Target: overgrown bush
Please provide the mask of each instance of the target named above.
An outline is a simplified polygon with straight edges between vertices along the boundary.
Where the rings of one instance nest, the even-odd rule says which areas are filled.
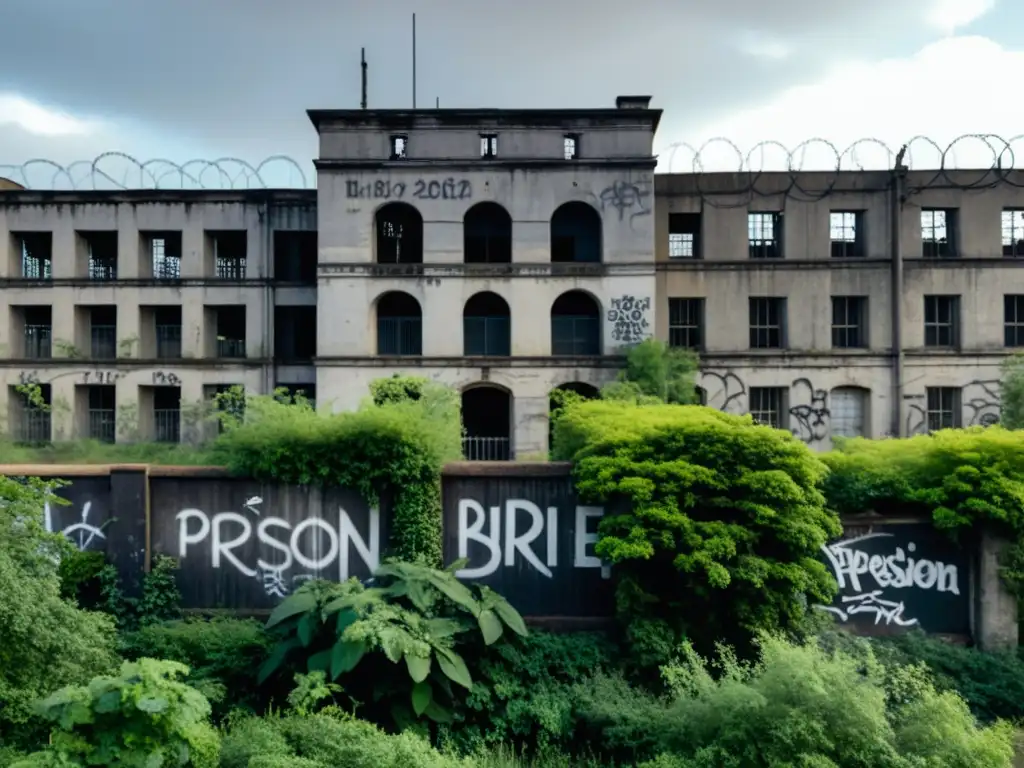
[[[102,584],[100,576],[106,564],[106,558],[102,552],[73,549],[63,554],[60,560],[58,568],[61,596],[68,600],[77,602],[78,606],[95,611],[102,603]]]
[[[569,404],[555,425],[555,457],[573,460],[577,488],[583,500],[606,506],[595,553],[614,565],[618,613],[626,622],[637,660],[645,665],[661,662],[682,636],[690,638],[702,652],[710,652],[719,641],[742,647],[759,631],[796,630],[807,620],[809,604],[830,603],[837,585],[819,556],[821,546],[842,532],[838,517],[826,508],[821,486],[827,467],[803,444],[786,432],[754,424],[751,419],[696,406],[650,405],[642,406],[606,401]]]

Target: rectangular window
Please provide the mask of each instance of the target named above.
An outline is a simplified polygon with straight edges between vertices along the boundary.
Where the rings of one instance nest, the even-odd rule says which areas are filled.
[[[783,348],[785,344],[785,329],[786,299],[773,297],[750,297],[749,302],[749,333],[750,347],[754,349],[764,349]]]
[[[216,278],[228,280],[245,280],[247,263],[247,245],[248,235],[245,230],[239,231],[223,231],[211,233],[214,265],[214,274]]]
[[[182,310],[180,306],[155,307],[154,317],[156,348],[155,353],[157,359],[180,359],[182,355]]]
[[[89,439],[107,443],[114,443],[116,435],[116,387],[108,385],[95,385],[86,387],[88,394],[88,435]]]
[[[669,346],[699,350],[703,349],[704,339],[704,316],[705,298],[669,298]]]
[[[497,157],[498,138],[496,134],[481,134],[480,138],[481,144],[481,158],[493,158]]]
[[[831,436],[852,438],[866,436],[868,391],[855,387],[838,387],[832,390],[830,397]]]
[[[859,296],[832,296],[832,348],[844,349],[867,348],[867,297]]]
[[[748,216],[748,228],[749,256],[754,259],[771,258],[782,258],[781,238],[782,234],[782,212],[750,212]]]
[[[152,234],[149,238],[149,245],[152,275],[155,280],[177,280],[181,278],[182,232],[162,232]]]
[[[701,213],[669,213],[669,228],[668,255],[670,259],[701,259],[700,248]]]
[[[51,441],[51,428],[52,394],[50,384],[40,384],[38,393],[39,397],[30,399],[29,394],[10,387],[10,397],[14,401],[16,410],[15,435],[17,441],[27,443],[46,443]]]
[[[929,432],[950,428],[958,428],[962,426],[961,411],[961,389],[954,387],[926,387],[926,406],[927,428]]]
[[[52,307],[46,306],[28,306],[21,309],[24,331],[23,341],[24,347],[24,357],[32,359],[47,359],[52,357]]]
[[[786,429],[788,420],[785,413],[786,390],[781,387],[751,387],[749,394],[749,413],[757,423],[779,429]]]
[[[118,271],[118,232],[82,232],[81,236],[85,242],[88,259],[88,279],[98,281],[111,281],[117,279]]]
[[[579,158],[579,150],[580,138],[579,134],[570,133],[565,135],[563,140],[564,160],[575,160]]]
[[[117,355],[117,345],[116,332],[117,310],[116,306],[92,307],[89,314],[90,326],[90,342],[91,358],[96,359],[115,359]]]
[[[865,253],[863,245],[862,228],[863,213],[856,211],[835,211],[830,213],[830,227],[831,257],[836,258],[864,257]]]
[[[1004,343],[1006,347],[1024,347],[1024,295],[1004,295]]]
[[[956,241],[956,209],[921,209],[921,218],[922,255],[926,258],[949,258],[957,256]]]
[[[390,138],[390,160],[399,160],[406,159],[407,155],[406,152],[408,139],[406,135],[392,135]]]
[[[21,277],[36,280],[52,280],[52,232],[32,232],[28,233],[14,234],[20,245],[21,265]]]
[[[925,347],[956,347],[959,343],[959,296],[947,295],[924,296]]]
[[[1024,210],[1014,210],[1008,209],[1001,212],[1002,250],[1004,256],[1013,258],[1024,257]]]
[[[152,387],[154,436],[156,442],[175,443],[180,442],[180,408],[181,396],[179,387],[164,386]]]

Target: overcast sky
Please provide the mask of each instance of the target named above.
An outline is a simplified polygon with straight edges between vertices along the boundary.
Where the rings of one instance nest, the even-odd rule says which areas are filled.
[[[370,107],[411,107],[411,13],[417,14],[419,106],[466,107],[611,107],[617,94],[649,94],[665,114],[655,142],[664,170],[692,171],[693,153],[671,149],[678,141],[698,146],[711,137],[726,136],[745,151],[768,139],[791,147],[820,136],[844,148],[859,137],[875,137],[893,146],[924,133],[943,144],[964,133],[993,133],[1009,138],[1022,131],[1020,85],[1024,77],[1024,4],[1018,0],[693,0],[516,0],[418,0],[0,0],[0,169],[40,156],[65,164],[117,149],[142,159],[242,158],[254,164],[271,155],[289,155],[307,167],[315,152],[315,133],[304,112],[308,108],[358,108],[360,46],[368,50]],[[724,144],[715,144],[703,154],[708,170],[722,170],[738,162]],[[958,146],[958,165],[989,159],[976,140]],[[883,151],[861,145],[859,162],[873,167],[887,159]],[[935,163],[935,151],[915,142],[913,165]],[[786,154],[770,148],[753,162],[779,168]],[[807,167],[832,163],[819,145],[803,159]]]

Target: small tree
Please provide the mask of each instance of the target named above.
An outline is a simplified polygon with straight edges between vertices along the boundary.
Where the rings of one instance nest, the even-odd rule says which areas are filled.
[[[651,338],[632,347],[627,354],[626,366],[619,374],[617,381],[605,386],[601,393],[603,399],[646,403],[659,402],[674,404],[690,404],[696,402],[696,378],[699,360],[691,350],[671,347],[661,341]]]
[[[1008,429],[1024,429],[1024,354],[1016,354],[1006,359],[1002,364],[1001,397],[1001,413],[1000,422]]]

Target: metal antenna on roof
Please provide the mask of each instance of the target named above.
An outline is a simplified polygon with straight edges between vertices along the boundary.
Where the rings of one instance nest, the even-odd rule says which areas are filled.
[[[368,107],[367,73],[368,67],[365,54],[365,48],[361,48],[361,109],[366,110]]]
[[[412,108],[416,110],[417,102],[416,71],[416,15],[414,12],[412,15]]]

